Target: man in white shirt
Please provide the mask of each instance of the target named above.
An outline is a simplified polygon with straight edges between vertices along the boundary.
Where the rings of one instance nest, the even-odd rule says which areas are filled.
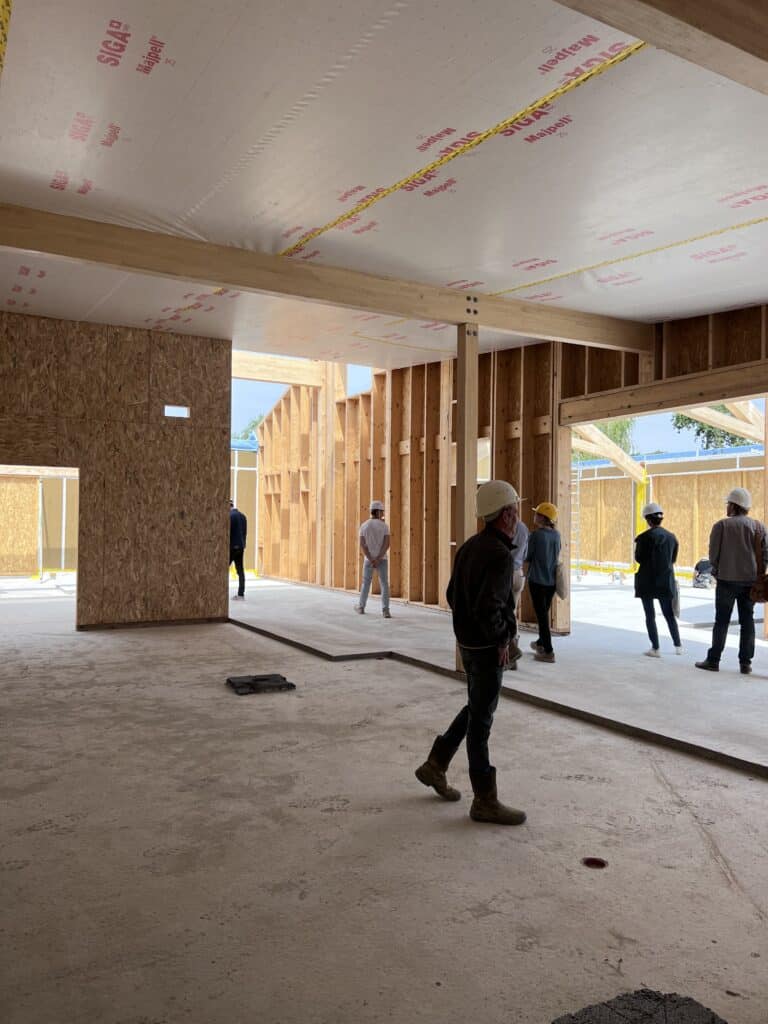
[[[387,555],[390,545],[390,529],[383,519],[384,507],[382,501],[374,500],[370,506],[370,518],[361,525],[359,533],[360,546],[364,556],[363,573],[363,581],[359,601],[354,608],[360,615],[364,613],[375,569],[378,573],[381,587],[382,605],[382,613],[385,618],[391,618],[389,607],[388,559]]]

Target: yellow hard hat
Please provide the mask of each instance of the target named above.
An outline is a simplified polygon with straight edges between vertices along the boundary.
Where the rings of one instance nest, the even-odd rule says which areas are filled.
[[[558,515],[558,510],[556,506],[550,502],[546,502],[546,501],[541,503],[533,509],[533,512],[541,515],[548,519],[553,523],[557,521]]]

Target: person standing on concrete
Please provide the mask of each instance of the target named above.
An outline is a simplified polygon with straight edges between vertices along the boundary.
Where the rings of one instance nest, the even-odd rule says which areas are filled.
[[[245,588],[245,577],[243,561],[247,538],[247,517],[236,508],[234,502],[230,499],[230,567],[234,561],[239,580],[238,592],[234,600],[244,600]]]
[[[513,595],[515,611],[516,624],[519,620],[519,607],[521,596],[525,586],[525,577],[523,566],[527,555],[528,539],[530,534],[527,525],[519,518],[513,539]],[[508,670],[516,670],[518,666],[517,660],[513,660],[507,665]],[[515,644],[519,646],[519,631],[513,638]]]
[[[561,547],[561,537],[555,526],[558,515],[558,508],[550,502],[541,502],[534,510],[534,531],[529,537],[527,554],[529,591],[538,623],[539,635],[531,644],[535,660],[550,663],[555,662],[549,619],[551,606],[556,590],[556,576]]]
[[[359,601],[354,607],[359,614],[364,614],[372,582],[374,570],[378,572],[381,589],[383,618],[391,619],[387,555],[391,541],[390,530],[384,519],[384,506],[381,501],[373,500],[370,506],[370,518],[361,524],[359,532],[360,547],[364,556],[362,586]]]
[[[485,528],[462,545],[456,553],[453,571],[447,590],[447,599],[453,614],[453,627],[467,680],[468,700],[444,734],[437,736],[427,759],[415,772],[417,779],[447,800],[458,800],[462,794],[447,783],[446,772],[451,760],[466,737],[470,779],[474,795],[469,815],[474,821],[507,825],[520,825],[526,820],[525,812],[504,806],[497,798],[496,768],[490,764],[488,745],[494,715],[501,691],[503,672],[509,661],[520,657],[520,652],[513,640],[517,630],[514,610],[513,585],[513,538],[517,524],[519,496],[508,482],[492,480],[480,486],[476,498],[477,516],[485,521]]]
[[[725,645],[734,603],[737,605],[740,630],[738,655],[741,674],[751,674],[755,647],[754,604],[749,593],[758,576],[757,545],[761,548],[763,568],[768,564],[768,550],[765,524],[747,515],[752,505],[751,493],[743,488],[733,488],[726,497],[726,517],[715,523],[711,531],[709,545],[709,559],[716,582],[715,599],[715,621],[711,646],[704,661],[694,663],[697,668],[714,672],[719,671],[719,664]]]
[[[660,658],[659,638],[656,622],[654,600],[658,600],[669,629],[676,655],[682,655],[682,648],[678,626],[673,609],[677,585],[674,574],[674,565],[678,557],[679,545],[676,536],[661,526],[664,515],[662,508],[656,502],[644,505],[642,512],[649,528],[635,538],[634,556],[639,568],[635,575],[635,597],[641,599],[645,613],[646,625],[651,646],[645,653],[649,657]]]

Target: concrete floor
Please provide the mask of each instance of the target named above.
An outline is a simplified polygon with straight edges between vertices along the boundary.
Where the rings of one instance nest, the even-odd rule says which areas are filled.
[[[768,642],[758,641],[754,675],[740,676],[737,661],[738,627],[734,622],[719,674],[702,673],[692,663],[705,656],[711,638],[714,592],[682,588],[680,625],[685,655],[675,656],[662,617],[658,615],[663,658],[656,660],[642,656],[649,645],[641,605],[634,597],[632,584],[612,584],[604,578],[589,576],[573,586],[573,628],[570,637],[555,638],[556,665],[535,663],[527,646],[534,634],[522,633],[526,654],[517,672],[507,674],[508,686],[518,691],[740,759],[768,768]],[[454,643],[449,613],[393,601],[393,620],[382,619],[379,598],[372,598],[364,617],[353,613],[354,595],[262,578],[248,583],[246,601],[230,603],[232,618],[308,644],[330,655],[392,650],[443,668],[454,668]]]
[[[75,633],[71,596],[37,600],[5,600],[0,607],[0,698],[5,735],[0,791],[5,807],[0,857],[3,936],[0,964],[4,1024],[352,1024],[481,1020],[487,1024],[545,1024],[558,1016],[645,986],[689,995],[733,1024],[764,1024],[768,1017],[765,782],[506,700],[499,708],[492,744],[503,796],[529,810],[529,823],[510,831],[469,822],[465,760],[459,756],[452,779],[466,794],[460,804],[444,804],[419,785],[412,774],[433,737],[463,701],[460,682],[389,661],[331,664],[227,624]],[[299,686],[296,692],[238,699],[223,686],[226,675],[280,670]],[[579,863],[585,855],[606,857],[608,869],[592,872]]]

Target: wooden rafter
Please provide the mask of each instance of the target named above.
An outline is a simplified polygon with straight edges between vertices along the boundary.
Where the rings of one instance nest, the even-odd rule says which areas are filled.
[[[434,285],[405,281],[328,266],[320,266],[258,252],[0,203],[0,246],[69,258],[148,275],[315,301],[330,305],[423,320],[462,324],[471,316],[473,323],[526,339],[548,339],[635,352],[650,352],[653,346],[654,326],[613,317],[537,305],[529,302],[499,298]]]
[[[580,12],[604,23],[620,29],[657,47],[756,91],[768,94],[768,6],[754,0],[557,0],[561,5]]]
[[[742,421],[750,423],[764,431],[764,425],[765,417],[755,405],[749,401],[731,401],[724,403],[729,412]]]
[[[720,412],[707,406],[697,406],[682,410],[686,416],[704,424],[727,432],[754,442],[763,443],[764,435],[764,427],[752,424],[728,414]]]
[[[577,436],[579,441],[588,443],[595,451],[591,452],[609,460],[632,479],[639,483],[644,482],[644,473],[642,467],[637,463],[621,448],[606,435],[600,428],[593,424],[578,424],[573,427],[573,431]]]

